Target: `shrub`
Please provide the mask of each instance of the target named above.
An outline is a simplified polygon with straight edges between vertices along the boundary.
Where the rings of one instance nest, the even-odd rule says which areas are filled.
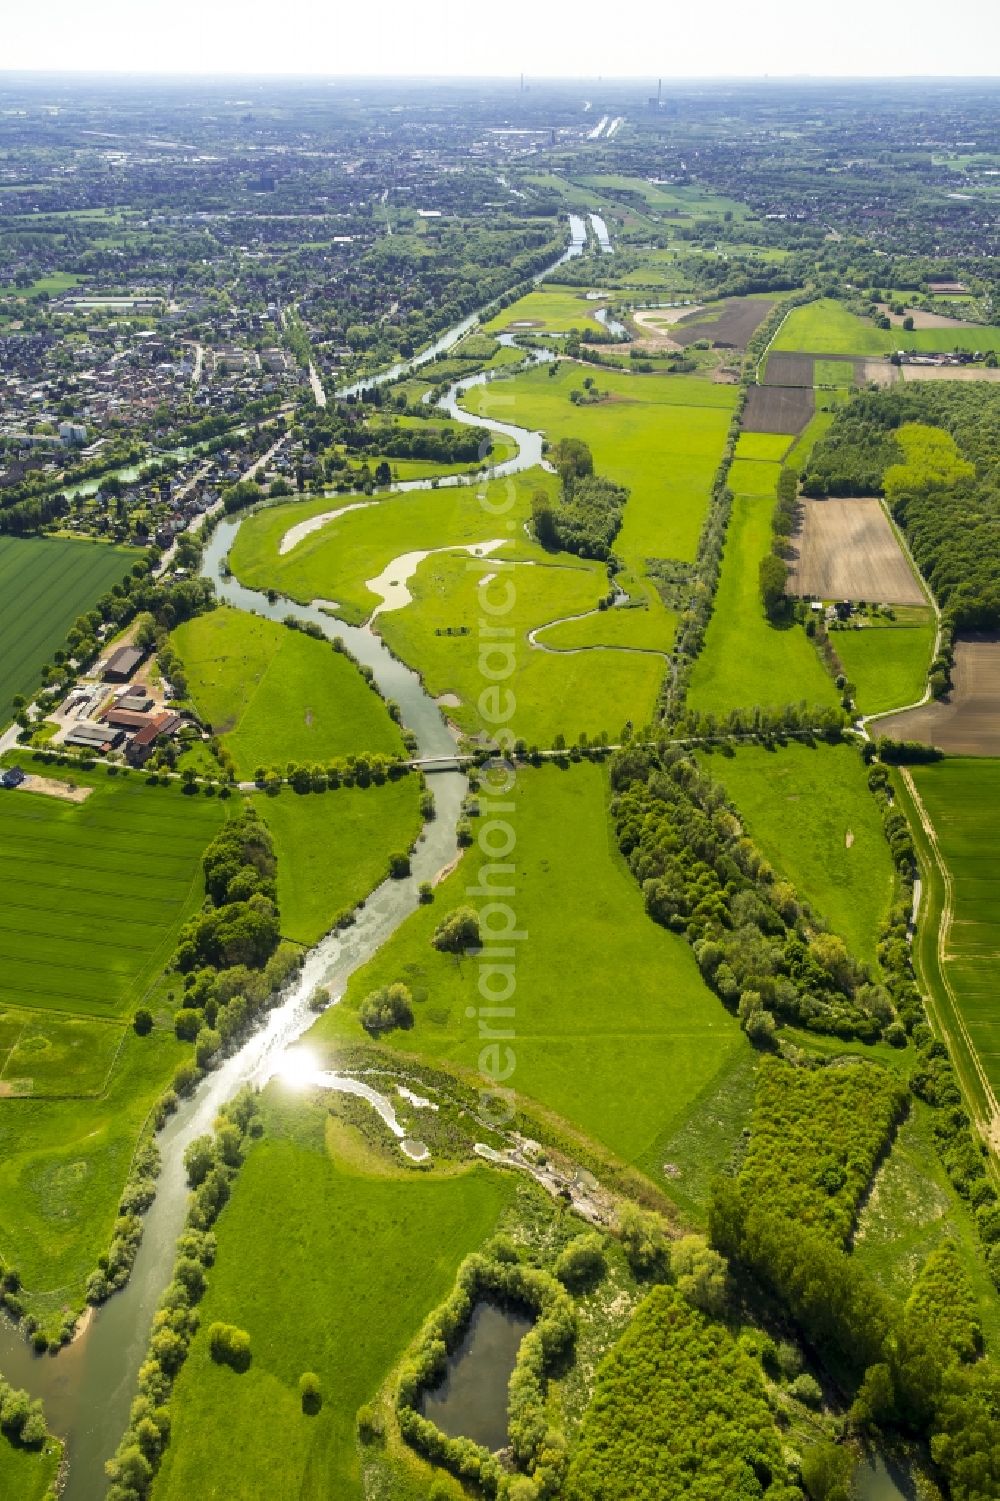
[[[388,864],[390,878],[395,879],[403,879],[409,876],[412,867],[409,852],[396,852],[390,855]]]
[[[637,1277],[652,1280],[664,1280],[668,1274],[670,1262],[668,1246],[659,1221],[656,1216],[631,1204],[626,1204],[620,1212],[618,1225],[619,1233],[629,1264]]]
[[[803,1373],[795,1377],[789,1386],[789,1392],[797,1400],[811,1407],[818,1407],[822,1400],[822,1391],[816,1379],[807,1373]]]
[[[462,906],[455,909],[439,923],[432,936],[431,942],[434,947],[442,952],[462,953],[480,946],[481,938],[479,916],[471,906]]]
[[[398,982],[370,993],[362,1001],[359,1008],[359,1019],[366,1030],[373,1033],[411,1024],[413,1017],[411,991],[404,985]]]
[[[150,1010],[144,1007],[136,1010],[133,1020],[133,1027],[137,1035],[142,1036],[146,1036],[151,1032],[153,1025],[153,1016]]]
[[[248,1369],[252,1358],[250,1339],[249,1334],[236,1326],[220,1322],[216,1322],[211,1325],[208,1333],[211,1356],[217,1363],[230,1365],[233,1369],[242,1372]]]
[[[312,1415],[318,1413],[322,1405],[322,1393],[320,1381],[316,1374],[312,1372],[305,1372],[299,1379],[299,1393],[303,1412]]]
[[[575,1236],[559,1255],[555,1264],[555,1275],[563,1285],[573,1291],[579,1291],[594,1286],[604,1275],[606,1268],[603,1237],[596,1232]]]

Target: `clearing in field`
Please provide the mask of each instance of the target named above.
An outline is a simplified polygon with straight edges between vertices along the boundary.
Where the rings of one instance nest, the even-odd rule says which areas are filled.
[[[173,632],[172,643],[185,665],[190,695],[199,713],[233,755],[239,774],[248,778],[259,766],[284,768],[288,761],[322,762],[362,751],[392,755],[403,752],[402,740],[380,697],[368,687],[352,662],[324,641],[246,612],[223,607],[186,621]]]
[[[296,1097],[274,1083],[262,1097],[264,1136],[253,1144],[217,1225],[218,1253],[199,1312],[201,1324],[174,1390],[170,1441],[152,1493],[156,1501],[183,1501],[206,1494],[206,1477],[217,1477],[211,1495],[232,1498],[265,1494],[273,1501],[320,1501],[363,1493],[355,1422],[359,1406],[371,1401],[425,1318],[450,1290],[458,1264],[492,1232],[515,1187],[513,1178],[477,1165],[464,1173],[439,1176],[432,1172],[370,1176],[337,1154],[325,1100]],[[212,1361],[207,1334],[214,1320],[233,1324],[249,1332],[253,1360],[243,1374]],[[323,1404],[317,1413],[303,1413],[298,1381],[306,1370],[319,1376]]]
[[[725,717],[733,707],[781,706],[805,699],[808,704],[833,704],[836,700],[835,688],[803,630],[796,625],[772,626],[765,617],[759,589],[759,564],[771,547],[771,497],[735,496],[717,595],[702,651],[692,668],[688,701],[693,709]],[[756,463],[757,468],[777,468]]]
[[[737,1023],[704,986],[688,944],[647,918],[641,892],[616,848],[608,825],[606,768],[586,762],[561,770],[551,766],[519,772],[509,821],[517,836],[517,926],[528,935],[518,952],[514,1089],[526,1109],[550,1109],[632,1161],[669,1127],[685,1120],[693,1101],[737,1051],[750,1048]],[[347,1042],[363,1039],[356,1008],[371,990],[401,980],[414,992],[413,1028],[385,1035],[385,1046],[474,1074],[482,1047],[477,1020],[467,1012],[479,972],[475,958],[439,952],[430,943],[435,929],[452,910],[470,902],[469,889],[480,883],[484,857],[475,846],[436,892],[434,903],[415,912],[363,969],[352,977],[344,1001],[324,1014],[308,1039],[335,1054]]]
[[[962,640],[956,642],[952,674],[953,688],[944,698],[878,721],[877,732],[901,740],[918,740],[935,745],[950,754],[978,756],[1000,756],[1000,640],[996,636]]]
[[[0,835],[8,884],[0,917],[0,1004],[115,1017],[137,1006],[172,954],[181,924],[202,901],[200,854],[225,817],[225,807],[217,801],[183,796],[178,785],[149,788],[134,779],[94,776],[95,793],[82,805],[25,792],[0,796]]]
[[[91,608],[112,585],[121,581],[140,557],[135,551],[80,540],[0,536],[0,639],[4,644],[0,663],[0,729],[7,724],[13,713],[12,701],[17,694],[32,698],[40,683],[39,670],[65,643],[66,634],[78,616]]]
[[[844,629],[831,632],[830,641],[844,667],[847,678],[856,685],[855,701],[862,714],[879,714],[919,701],[924,694],[935,641],[935,620],[930,606],[895,609],[893,620],[882,616],[863,619]]]
[[[874,966],[877,940],[891,903],[895,882],[894,866],[883,832],[879,810],[867,787],[865,770],[854,746],[805,745],[793,741],[775,751],[756,746],[742,746],[731,756],[710,755],[700,759],[712,777],[721,783],[746,823],[747,830],[779,874],[789,880],[856,956]]]
[[[420,831],[419,788],[415,775],[377,786],[340,788],[321,793],[298,794],[286,785],[277,795],[255,796],[252,802],[271,830],[277,862],[278,900],[283,937],[311,946],[330,929],[337,917],[365,898],[385,878],[390,852],[408,849]]]
[[[926,596],[907,559],[880,502],[874,498],[831,498],[800,500],[800,520],[791,540],[787,593],[798,596],[919,606],[926,604]]]
[[[814,392],[806,387],[771,385],[750,385],[741,423],[743,434],[799,434],[814,414]]]
[[[933,827],[939,852],[949,873],[951,890],[945,890],[940,954],[945,979],[955,999],[961,1023],[994,1092],[1000,1090],[1000,1021],[996,1001],[996,965],[1000,944],[1000,880],[995,853],[1000,841],[1000,760],[947,759],[936,764],[911,768],[911,776]]]

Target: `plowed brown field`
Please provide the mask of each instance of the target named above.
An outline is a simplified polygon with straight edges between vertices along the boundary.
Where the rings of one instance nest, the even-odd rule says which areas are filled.
[[[926,598],[878,500],[871,498],[803,499],[799,524],[791,541],[788,593],[827,599],[865,601],[889,604],[926,604]]]

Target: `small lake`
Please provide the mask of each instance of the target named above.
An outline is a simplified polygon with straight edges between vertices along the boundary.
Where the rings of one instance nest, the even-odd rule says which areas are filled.
[[[508,1382],[513,1371],[520,1342],[534,1322],[524,1313],[489,1302],[481,1302],[474,1309],[464,1337],[449,1360],[447,1373],[442,1383],[424,1395],[420,1411],[449,1437],[467,1437],[494,1452],[507,1444]]]

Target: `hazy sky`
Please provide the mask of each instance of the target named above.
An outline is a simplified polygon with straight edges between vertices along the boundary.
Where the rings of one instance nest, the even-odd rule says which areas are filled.
[[[706,0],[699,4],[649,0],[614,5],[605,0],[478,0],[205,0],[11,0],[0,43],[0,69],[89,70],[129,72],[472,75],[697,77],[744,75],[979,75],[1000,68],[1000,5],[991,0],[841,0],[829,7],[806,0]]]

